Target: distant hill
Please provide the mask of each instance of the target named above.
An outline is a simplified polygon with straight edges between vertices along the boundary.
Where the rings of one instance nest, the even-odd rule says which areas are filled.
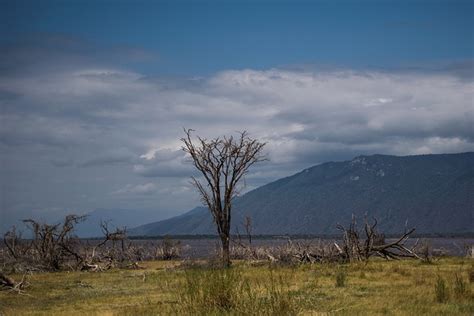
[[[242,223],[245,216],[251,216],[254,234],[333,234],[337,223],[347,224],[353,213],[362,218],[366,214],[377,217],[379,224],[379,228],[386,233],[396,233],[404,229],[406,222],[409,227],[416,227],[418,233],[474,233],[474,152],[469,153],[408,156],[402,157],[383,155],[359,156],[350,161],[338,162],[329,162],[306,169],[292,176],[281,179],[258,188],[234,200],[232,228],[239,226],[242,233]],[[214,234],[215,230],[208,209],[201,207],[179,216],[137,227],[130,232],[135,235],[194,234]]]
[[[87,216],[85,220],[76,226],[75,231],[76,234],[81,237],[97,237],[102,236],[100,225],[100,221],[108,221],[110,229],[115,229],[117,226],[121,228],[125,226],[128,228],[144,224],[151,220],[157,220],[159,217],[159,213],[152,211],[118,209],[98,209],[85,214]]]

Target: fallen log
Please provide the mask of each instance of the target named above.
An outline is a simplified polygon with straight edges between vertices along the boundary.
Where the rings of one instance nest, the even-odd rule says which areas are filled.
[[[84,263],[81,269],[81,271],[90,271],[95,272],[103,270],[101,268],[98,264],[92,264]]]
[[[2,287],[13,288],[15,287],[16,283],[12,278],[8,277],[2,273],[0,271],[0,284]]]
[[[0,289],[4,289],[4,290],[16,292],[19,294],[23,295],[32,296],[30,295],[25,293],[24,288],[28,287],[29,286],[29,282],[27,282],[26,278],[26,274],[24,274],[21,281],[20,282],[16,282],[11,278],[7,276],[0,272],[0,285],[1,285]]]
[[[358,229],[354,215],[348,229],[341,225],[336,226],[343,233],[342,247],[334,243],[341,256],[348,261],[366,261],[373,256],[379,256],[388,260],[397,260],[401,258],[416,258],[421,260],[425,260],[415,252],[416,243],[411,249],[404,244],[415,231],[415,229],[407,230],[398,238],[392,242],[386,243],[385,240],[384,234],[380,234],[376,229],[377,221],[374,217],[374,223],[370,225],[366,218],[363,232],[366,234],[363,238],[362,232]]]

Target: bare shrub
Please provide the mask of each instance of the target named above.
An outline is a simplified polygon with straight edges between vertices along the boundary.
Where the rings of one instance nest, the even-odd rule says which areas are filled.
[[[425,263],[432,263],[433,259],[433,250],[432,245],[430,240],[426,239],[422,239],[421,242],[416,243],[415,249],[416,251]]]
[[[80,252],[80,244],[79,239],[73,234],[75,225],[82,221],[86,217],[74,215],[67,215],[62,224],[48,224],[29,219],[23,221],[31,231],[33,235],[32,239],[28,240],[22,239],[21,234],[17,232],[15,226],[4,235],[4,243],[7,247],[10,258],[3,258],[10,261],[12,270],[18,272],[34,270],[47,270],[51,271],[67,268],[74,269],[81,265],[84,259]]]
[[[375,218],[371,225],[366,218],[363,232],[359,231],[355,216],[353,216],[350,224],[347,228],[341,225],[337,225],[337,227],[343,234],[342,247],[336,244],[342,258],[346,261],[366,261],[373,256],[379,256],[386,259],[396,259],[408,257],[422,259],[416,252],[414,247],[409,248],[406,246],[406,242],[415,229],[405,230],[402,236],[397,239],[393,242],[387,243],[385,241],[384,235],[378,232],[376,228],[378,222]]]
[[[179,258],[181,255],[181,242],[179,241],[173,241],[169,236],[165,236],[165,237],[162,241],[160,246],[158,247],[157,248],[156,256],[161,259],[164,260],[170,260]]]

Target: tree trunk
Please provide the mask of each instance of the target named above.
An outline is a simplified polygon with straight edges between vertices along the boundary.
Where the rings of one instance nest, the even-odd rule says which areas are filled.
[[[221,235],[222,249],[222,264],[224,268],[229,268],[231,264],[230,257],[230,248],[229,250],[230,243],[229,241],[230,239],[228,235],[227,236],[223,234]]]

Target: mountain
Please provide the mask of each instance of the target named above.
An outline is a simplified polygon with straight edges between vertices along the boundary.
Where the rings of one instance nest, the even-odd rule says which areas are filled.
[[[87,216],[85,220],[77,225],[75,229],[76,234],[81,237],[97,237],[102,236],[102,232],[100,226],[101,221],[109,221],[109,226],[112,230],[118,227],[133,227],[144,224],[148,221],[159,219],[159,213],[151,211],[141,210],[111,209],[98,209],[85,214]]]
[[[332,234],[337,232],[335,227],[337,223],[347,224],[353,213],[361,219],[365,215],[377,217],[379,224],[379,229],[387,233],[396,233],[402,231],[406,224],[410,227],[416,227],[418,233],[474,233],[474,151],[469,153],[409,156],[402,157],[383,155],[359,156],[350,161],[324,163],[304,170],[292,176],[280,179],[249,192],[234,201],[232,227],[239,227],[242,233],[242,223],[245,216],[251,216],[254,234]],[[201,207],[180,216],[141,226],[131,230],[131,234],[140,235],[189,234],[214,234],[215,230],[208,209]]]

